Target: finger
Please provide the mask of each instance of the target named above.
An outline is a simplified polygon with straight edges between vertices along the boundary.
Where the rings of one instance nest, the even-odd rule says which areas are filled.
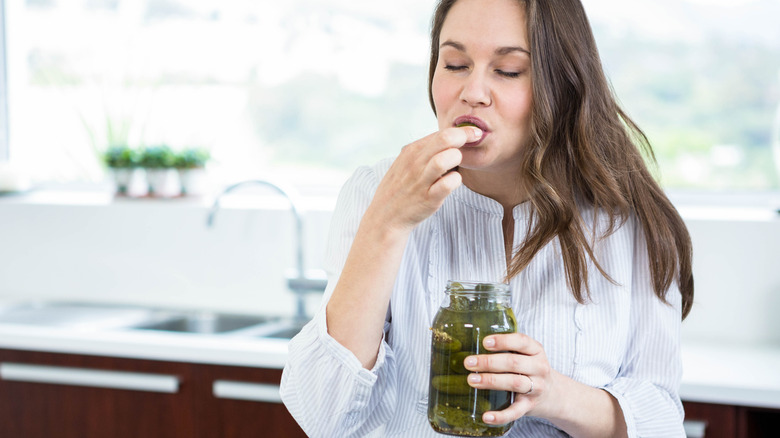
[[[518,419],[526,415],[530,411],[534,404],[527,398],[523,397],[519,397],[507,408],[500,411],[489,411],[484,413],[482,418],[484,423],[498,425],[505,424]]]
[[[536,374],[541,374],[544,370],[544,363],[537,357],[512,352],[510,353],[499,353],[476,355],[465,358],[464,363],[464,367],[470,371],[477,372],[510,373],[531,375]]]
[[[467,379],[469,385],[477,389],[486,389],[508,391],[523,395],[528,395],[533,392],[536,392],[541,389],[536,387],[537,382],[531,382],[531,377],[522,374],[502,373],[497,374],[491,373],[482,373],[478,374],[470,374]],[[541,381],[538,383],[541,385]]]
[[[467,143],[473,142],[478,140],[482,137],[482,132],[479,128],[470,126],[447,128],[429,135],[408,145],[407,148],[418,154],[421,149],[430,151],[431,156],[446,149],[461,147]]]
[[[429,190],[429,194],[430,198],[439,201],[444,199],[462,183],[462,177],[459,172],[455,171],[447,173],[441,177],[433,184]]]
[[[543,348],[541,344],[529,336],[522,333],[509,333],[505,334],[498,334],[485,337],[483,341],[483,346],[490,351],[511,351],[527,355],[534,355],[544,352]]]
[[[448,147],[460,147],[468,143],[479,140],[482,136],[482,132],[479,128],[472,126],[460,127],[446,128],[440,131],[439,133],[440,140],[443,146]]]
[[[449,148],[438,153],[431,158],[423,170],[423,178],[433,182],[460,164],[462,159],[462,154],[459,149],[453,148]]]
[[[427,165],[434,156],[443,151],[454,148],[459,148],[467,143],[479,140],[482,135],[482,131],[475,127],[468,126],[457,128],[448,128],[428,135],[403,147],[401,152],[396,162],[399,162],[402,168],[406,169],[415,167],[422,168]]]

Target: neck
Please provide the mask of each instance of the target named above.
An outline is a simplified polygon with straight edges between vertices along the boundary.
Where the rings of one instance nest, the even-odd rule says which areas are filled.
[[[521,181],[517,178],[517,174],[511,175],[503,175],[497,172],[468,169],[461,168],[459,171],[461,173],[463,184],[471,190],[482,195],[490,198],[500,203],[504,209],[506,216],[512,217],[512,211],[514,207],[520,204],[528,199],[527,192],[522,188]]]

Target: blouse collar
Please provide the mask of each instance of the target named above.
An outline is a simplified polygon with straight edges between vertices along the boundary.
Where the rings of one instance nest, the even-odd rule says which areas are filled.
[[[474,209],[492,215],[503,216],[504,211],[502,206],[498,201],[478,193],[472,190],[462,183],[453,193],[453,196],[461,202]],[[530,216],[531,210],[531,203],[527,201],[517,205],[513,209],[513,216],[515,220],[526,219]]]

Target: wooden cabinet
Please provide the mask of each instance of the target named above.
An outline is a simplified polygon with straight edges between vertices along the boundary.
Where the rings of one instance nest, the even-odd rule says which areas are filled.
[[[687,422],[698,422],[703,425],[703,437],[708,438],[759,438],[780,436],[780,410],[765,409],[750,407],[690,402],[684,402]]]
[[[295,438],[306,436],[278,400],[278,386],[281,376],[281,370],[209,365],[68,354],[61,354],[0,349],[0,436],[34,438],[121,438],[154,437],[232,438],[266,436]]]
[[[302,438],[306,437],[279,400],[278,389],[282,370],[186,363],[0,349],[0,437],[51,438],[172,438],[240,438],[247,437]],[[780,436],[780,410],[690,402],[684,402],[687,422],[701,424],[705,438],[751,438]]]
[[[210,382],[212,398],[207,414],[211,415],[208,437],[240,438],[265,436],[269,437],[302,438],[306,436],[278,398],[278,386],[281,379],[281,370],[259,369],[255,368],[220,366],[198,366],[203,381]]]

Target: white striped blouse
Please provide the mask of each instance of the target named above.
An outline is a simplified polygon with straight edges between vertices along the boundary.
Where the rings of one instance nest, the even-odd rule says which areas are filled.
[[[440,305],[447,280],[501,281],[507,272],[502,227],[503,208],[499,203],[461,186],[449,197],[439,211],[418,226],[409,238],[391,300],[385,334],[374,369],[365,370],[355,356],[328,334],[324,309],[341,271],[362,216],[391,161],[385,160],[374,166],[359,168],[342,189],[333,217],[326,258],[329,282],[320,310],[313,319],[289,344],[289,358],[283,374],[281,392],[286,407],[309,436],[333,438],[376,436],[421,438],[443,436],[434,432],[427,421],[427,404],[431,334],[429,328]],[[643,234],[632,219],[596,246],[597,259],[617,284],[610,283],[592,265],[589,274],[591,301],[579,305],[567,287],[559,244],[555,239],[537,255],[529,266],[510,282],[518,330],[541,342],[553,369],[577,381],[610,392],[618,401],[624,414],[630,437],[683,437],[683,410],[678,394],[681,375],[680,343],[681,299],[675,286],[668,293],[669,305],[663,303],[653,294]],[[554,437],[567,435],[543,419],[526,417],[516,421],[507,437]],[[523,241],[529,216],[528,204],[521,204],[513,210],[515,222],[515,248]]]

